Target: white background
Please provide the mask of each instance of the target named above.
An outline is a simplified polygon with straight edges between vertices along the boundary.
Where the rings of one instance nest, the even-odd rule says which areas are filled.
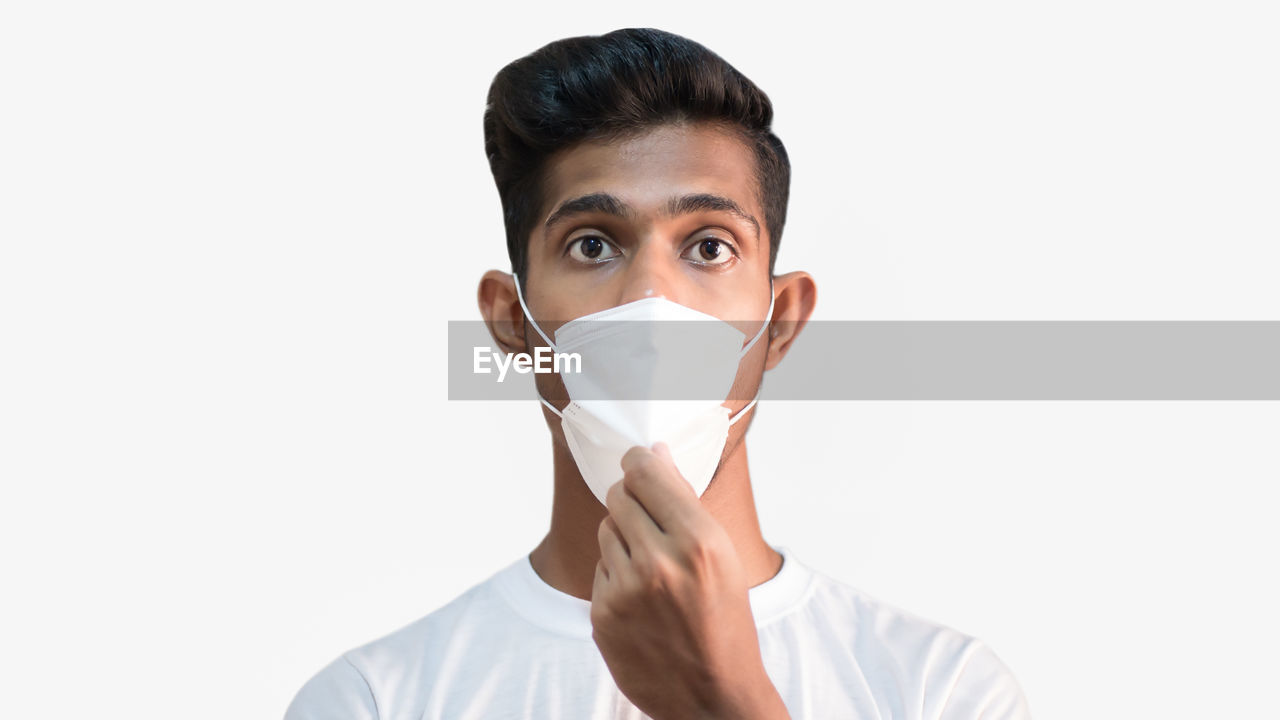
[[[799,3],[697,5],[692,3],[470,5],[445,12],[420,3],[6,3],[0,14],[0,537],[3,566],[0,717],[278,718],[302,682],[340,653],[420,618],[533,548],[547,528],[551,495],[549,445],[536,404],[447,403],[442,344],[447,320],[476,319],[475,284],[485,268],[507,268],[499,206],[482,150],[481,115],[489,80],[507,62],[557,38],[640,25],[680,32],[714,49],[769,92],[794,166],[793,198],[777,270],[809,269],[820,286],[816,319],[1280,319],[1278,32],[1271,2],[1099,2],[852,5],[836,15]],[[1278,717],[1276,575],[1279,403],[774,403],[760,410],[749,440],[764,536],[827,574],[899,606],[986,639],[1017,674],[1038,718]]]

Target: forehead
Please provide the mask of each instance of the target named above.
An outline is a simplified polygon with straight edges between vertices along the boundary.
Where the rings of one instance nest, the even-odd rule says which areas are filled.
[[[697,193],[710,193],[727,197],[760,218],[754,154],[741,136],[729,130],[707,124],[667,124],[619,139],[584,141],[559,152],[549,159],[543,185],[545,193],[540,222],[563,200],[595,192],[608,192],[618,196],[644,213],[660,208],[673,196]]]

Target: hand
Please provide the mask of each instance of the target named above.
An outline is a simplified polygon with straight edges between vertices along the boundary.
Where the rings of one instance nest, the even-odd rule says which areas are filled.
[[[592,635],[619,689],[640,709],[656,720],[676,720],[686,718],[786,718],[787,711],[763,667],[744,568],[726,531],[702,505],[690,484],[680,475],[665,445],[658,443],[653,450],[635,446],[621,460],[624,477],[610,489],[605,499],[609,514],[601,524],[598,533],[602,556],[597,564],[591,599]]]

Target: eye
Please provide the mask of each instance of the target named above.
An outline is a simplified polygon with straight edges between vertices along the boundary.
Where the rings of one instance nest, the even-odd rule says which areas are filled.
[[[572,240],[567,250],[569,255],[577,261],[587,263],[595,263],[610,259],[618,254],[617,249],[607,241],[596,235],[584,235]]]
[[[698,241],[686,251],[685,256],[697,263],[705,265],[718,265],[726,263],[733,259],[736,254],[729,242],[713,237],[707,237]]]

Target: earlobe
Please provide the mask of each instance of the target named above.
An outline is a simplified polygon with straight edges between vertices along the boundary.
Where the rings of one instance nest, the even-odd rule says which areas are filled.
[[[765,370],[771,370],[779,364],[808,321],[816,305],[816,283],[807,272],[797,271],[778,276],[774,280],[774,310],[769,333],[770,338]]]
[[[517,298],[514,278],[510,274],[496,270],[490,270],[483,275],[478,287],[477,298],[480,311],[492,338],[502,351],[508,354],[528,351],[524,338],[524,317]]]

